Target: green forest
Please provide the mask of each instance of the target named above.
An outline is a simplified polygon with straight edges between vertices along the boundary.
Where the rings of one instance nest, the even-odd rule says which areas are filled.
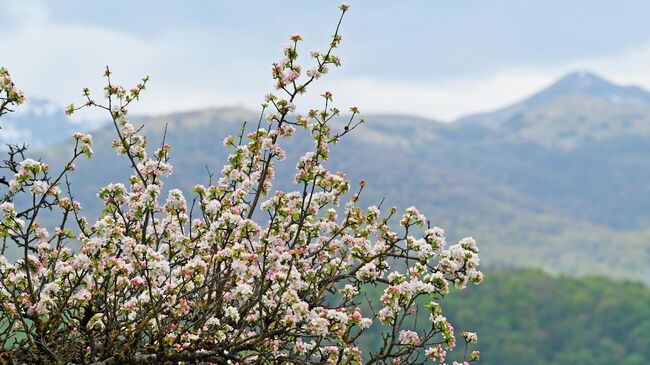
[[[480,365],[636,365],[647,364],[650,354],[650,289],[639,283],[618,281],[602,278],[572,278],[564,276],[552,276],[539,270],[487,271],[484,283],[460,291],[452,289],[451,294],[439,301],[445,315],[455,325],[457,334],[464,330],[477,332],[479,337],[478,349],[481,354]],[[376,335],[366,339],[364,352],[367,356],[380,342]],[[448,357],[449,362],[460,359],[461,350],[455,352]]]
[[[553,277],[536,270],[519,271],[487,273],[484,284],[453,293],[442,301],[448,317],[462,329],[476,330],[479,334],[479,346],[481,353],[481,364],[488,365],[526,364],[531,365],[636,365],[647,364],[650,354],[650,290],[639,283],[620,282],[599,278],[578,279],[561,276]]]

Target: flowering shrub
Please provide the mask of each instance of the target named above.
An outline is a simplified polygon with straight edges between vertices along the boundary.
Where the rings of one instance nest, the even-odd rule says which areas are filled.
[[[267,95],[257,125],[223,141],[232,150],[218,180],[195,186],[189,200],[180,189],[163,190],[163,179],[173,173],[169,147],[164,141],[150,154],[148,141],[127,118],[128,105],[139,99],[148,79],[128,90],[111,82],[111,70],[106,69],[105,99],[98,101],[84,88],[84,105],[65,109],[70,114],[87,107],[104,109],[110,116],[115,130],[114,149],[134,170],[128,184],[111,183],[98,191],[104,207],[100,219],[91,223],[83,216],[65,176],[75,170],[75,159],[93,156],[91,135],[74,134],[75,147],[70,161],[55,175],[46,163],[24,157],[24,149],[11,147],[5,166],[11,173],[0,207],[3,244],[0,259],[0,360],[16,363],[137,364],[203,363],[224,364],[409,364],[445,361],[446,353],[457,346],[457,336],[436,300],[449,292],[450,284],[460,288],[482,281],[475,241],[469,237],[447,248],[443,230],[432,226],[414,206],[402,213],[379,206],[359,207],[365,180],[354,188],[342,172],[331,172],[324,166],[331,147],[363,122],[356,107],[340,128],[334,126],[342,118],[330,92],[323,93],[323,107],[297,115],[294,100],[331,67],[342,64],[334,52],[342,39],[338,30],[348,6],[342,3],[340,20],[326,52],[311,51],[314,67],[305,72],[298,62],[300,35],[292,35],[282,60],[272,65],[276,93]],[[296,134],[298,128],[312,135],[314,149],[300,158],[294,180],[299,190],[292,192],[273,191],[274,166],[285,158],[281,143]],[[2,69],[3,109],[24,99]],[[379,351],[363,354],[358,344],[371,327],[379,331]],[[58,211],[61,220],[54,228],[40,224],[43,211]],[[15,245],[22,253],[14,261],[5,256],[7,245]],[[381,298],[368,298],[367,286],[383,287]],[[461,333],[466,345],[477,341],[475,333]],[[465,362],[477,360],[479,353],[465,350]]]

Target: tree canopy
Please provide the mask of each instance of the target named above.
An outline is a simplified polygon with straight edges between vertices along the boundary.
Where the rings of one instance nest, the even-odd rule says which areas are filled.
[[[334,53],[341,41],[340,24],[350,6],[340,4],[341,16],[326,51],[311,51],[312,68],[304,72],[298,60],[302,35],[292,34],[280,60],[271,66],[276,92],[266,95],[258,121],[252,125],[244,124],[238,134],[223,139],[231,151],[218,177],[210,173],[205,184],[196,184],[189,199],[182,190],[165,188],[164,179],[173,173],[170,147],[164,139],[151,150],[149,141],[129,118],[128,107],[140,99],[149,78],[129,89],[115,83],[107,66],[103,98],[96,98],[89,89],[83,89],[83,104],[66,108],[68,115],[89,107],[106,111],[115,129],[114,149],[133,170],[127,184],[116,182],[97,189],[104,210],[96,221],[85,218],[67,176],[73,173],[79,158],[93,158],[93,140],[90,134],[74,133],[75,146],[68,162],[57,170],[43,161],[31,159],[25,146],[11,146],[3,166],[8,171],[1,196],[0,311],[0,360],[11,363],[140,364],[206,363],[223,364],[416,364],[426,361],[444,362],[448,351],[477,342],[475,332],[456,332],[437,301],[453,286],[460,288],[483,281],[476,243],[471,237],[447,246],[443,229],[434,226],[413,206],[403,211],[378,205],[359,206],[365,180],[353,186],[344,173],[327,170],[330,149],[363,123],[355,106],[344,120],[329,91],[322,92],[322,106],[299,113],[295,101],[332,67],[339,67],[342,61]],[[274,167],[286,157],[282,145],[297,133],[306,133],[313,138],[313,149],[299,158],[294,179],[296,192],[273,191]],[[2,113],[23,101],[7,71],[2,70]],[[365,355],[359,347],[371,326],[380,345]],[[55,228],[42,223],[44,214],[60,217]],[[477,360],[480,354],[465,348],[464,363]],[[19,249],[17,259],[4,256],[8,245]],[[380,285],[384,291],[369,299],[369,289]]]

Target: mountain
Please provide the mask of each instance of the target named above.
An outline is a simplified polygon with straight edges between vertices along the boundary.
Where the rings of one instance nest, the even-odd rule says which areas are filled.
[[[491,127],[497,126],[517,118],[522,114],[528,113],[532,110],[550,102],[566,98],[578,100],[585,99],[597,104],[603,104],[611,106],[617,105],[623,107],[650,107],[650,92],[636,86],[620,86],[606,80],[588,71],[577,71],[563,77],[548,87],[522,101],[498,110],[491,112],[472,115],[458,119],[457,122],[461,124],[486,126]]]
[[[650,282],[650,178],[650,108],[641,102],[645,91],[615,86],[613,90],[628,90],[630,96],[616,102],[605,100],[602,92],[564,93],[537,103],[520,112],[517,117],[487,126],[461,122],[448,124],[404,115],[366,115],[366,123],[333,148],[330,169],[346,172],[353,182],[365,178],[368,182],[363,199],[369,206],[386,197],[385,206],[405,207],[415,204],[437,225],[446,228],[450,241],[471,234],[479,240],[484,264],[493,267],[536,267],[572,275],[602,275]],[[175,173],[166,183],[166,187],[179,187],[189,192],[194,184],[208,182],[208,170],[218,175],[227,153],[221,142],[226,135],[236,133],[242,121],[256,122],[259,112],[236,108],[221,108],[151,117],[134,121],[143,126],[152,146],[158,145],[167,124],[167,141],[173,148],[172,157]],[[89,219],[98,215],[98,201],[95,195],[99,187],[126,176],[129,164],[110,149],[114,131],[108,128],[94,132],[96,156],[90,161],[81,161],[73,177],[76,195],[87,209]],[[275,187],[284,190],[297,188],[291,183],[296,157],[277,165]],[[39,154],[53,166],[60,165],[70,154],[70,143],[45,149]],[[284,145],[288,156],[296,156],[308,150],[311,142],[299,131],[299,137]],[[590,90],[579,75],[570,75],[556,83],[557,90]],[[546,89],[537,95],[553,94]]]

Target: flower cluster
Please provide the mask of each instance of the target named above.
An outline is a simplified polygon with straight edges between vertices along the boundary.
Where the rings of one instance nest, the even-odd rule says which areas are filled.
[[[111,71],[106,69],[105,101],[92,100],[90,90],[84,89],[85,105],[68,109],[70,113],[89,106],[109,112],[117,135],[112,146],[134,170],[127,184],[113,183],[99,189],[98,197],[103,203],[102,215],[91,225],[80,214],[81,206],[57,187],[80,155],[92,156],[92,136],[75,133],[75,153],[60,175],[50,175],[47,164],[27,159],[15,164],[9,192],[0,208],[2,236],[19,248],[23,254],[13,261],[0,254],[0,346],[21,362],[80,363],[167,363],[190,362],[226,364],[282,363],[303,364],[421,363],[424,357],[441,363],[456,345],[455,332],[435,300],[447,294],[451,284],[459,288],[482,281],[476,244],[471,237],[447,248],[443,229],[430,227],[426,217],[412,206],[395,222],[396,208],[362,207],[359,199],[367,183],[363,181],[355,188],[342,172],[332,172],[326,167],[331,147],[362,123],[356,106],[342,128],[336,126],[341,117],[330,92],[323,93],[323,107],[296,114],[295,98],[332,64],[339,65],[341,61],[331,53],[341,40],[338,26],[327,52],[312,52],[318,66],[301,81],[297,46],[302,37],[295,33],[284,51],[285,60],[273,65],[273,78],[283,96],[268,94],[257,126],[223,140],[231,152],[218,180],[196,185],[191,200],[180,189],[165,189],[164,179],[171,174],[170,147],[163,141],[153,153],[148,152],[148,141],[128,119],[128,105],[139,98],[147,79],[129,91],[111,82]],[[285,158],[282,141],[297,134],[296,128],[302,128],[314,139],[313,150],[299,158],[294,179],[297,192],[273,191],[275,164]],[[373,327],[383,342],[376,352],[364,353],[358,343]],[[40,225],[39,212],[45,209],[61,212],[61,223],[51,231]],[[11,201],[19,193],[31,194],[33,206],[19,210]],[[470,332],[461,333],[467,344],[476,342],[476,335]],[[378,286],[384,293],[369,301],[368,294]],[[350,7],[344,3],[339,7],[344,14]],[[478,359],[476,351],[465,362]]]
[[[76,142],[81,144],[81,150],[84,154],[86,157],[90,158],[93,154],[94,153],[92,147],[92,137],[90,134],[78,133],[74,133],[73,136]]]
[[[23,103],[25,99],[24,93],[20,90],[16,88],[12,78],[9,73],[4,67],[0,67],[0,116],[7,113],[12,111],[10,108],[13,106],[19,105]]]

